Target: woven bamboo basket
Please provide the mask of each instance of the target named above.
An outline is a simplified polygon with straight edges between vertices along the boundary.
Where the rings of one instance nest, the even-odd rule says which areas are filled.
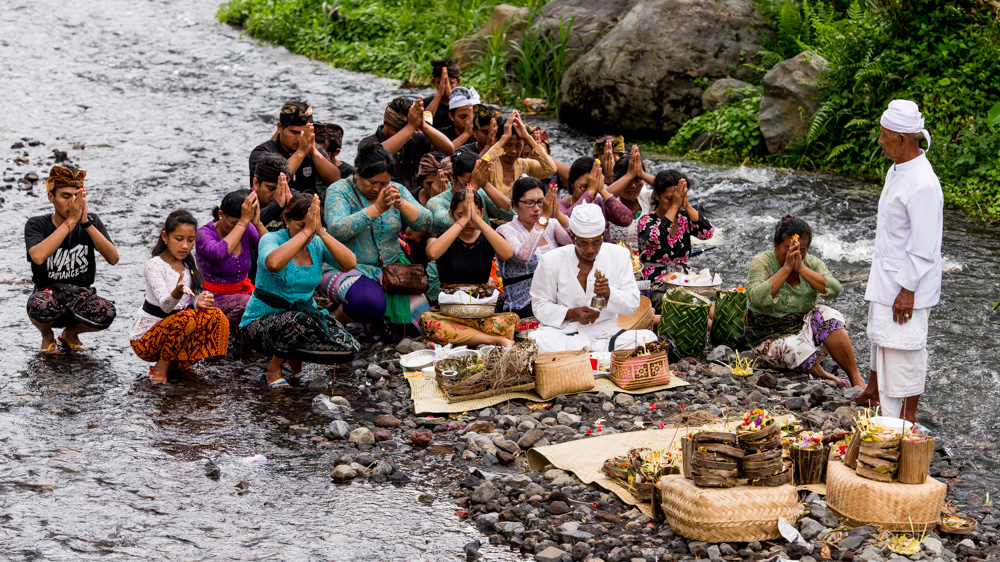
[[[793,447],[788,450],[790,459],[794,462],[794,481],[796,485],[801,485],[816,484],[822,482],[825,474],[829,453],[823,446],[814,450]]]
[[[477,319],[486,318],[493,315],[496,309],[495,304],[470,304],[450,303],[440,305],[440,310],[442,315],[455,318],[470,319]]]
[[[649,330],[653,329],[654,312],[649,298],[640,295],[640,304],[632,315],[617,315],[616,324],[619,329],[630,330]]]
[[[781,516],[794,524],[800,512],[796,488],[790,485],[771,487],[738,486],[731,488],[701,488],[679,475],[669,475],[660,479],[662,504],[665,517],[673,531],[691,539],[712,542],[750,542],[781,538],[777,524]]]
[[[668,384],[671,379],[672,374],[669,368],[667,353],[664,351],[645,356],[635,357],[629,357],[633,350],[617,350],[611,352],[612,360],[610,379],[620,388],[630,390]]]
[[[838,515],[848,520],[852,526],[871,525],[881,527],[890,532],[909,532],[922,533],[938,524],[947,489],[945,484],[933,478],[928,478],[923,484],[913,485],[879,482],[861,477],[843,463],[832,462],[827,467],[827,505]]]
[[[534,365],[535,378],[535,390],[543,399],[548,400],[557,396],[579,392],[584,392],[594,388],[594,378],[587,350],[546,353],[539,354]]]
[[[923,484],[927,477],[935,445],[935,438],[927,436],[923,442],[913,442],[903,439],[900,445],[900,461],[897,476],[898,482],[909,484]]]
[[[684,437],[681,439],[682,447],[682,474],[684,478],[689,479],[692,477],[692,469],[691,464],[694,451],[694,444],[692,439],[688,437]]]

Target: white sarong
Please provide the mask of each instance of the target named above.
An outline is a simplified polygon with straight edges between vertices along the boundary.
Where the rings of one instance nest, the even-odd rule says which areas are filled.
[[[892,320],[892,307],[871,302],[869,309],[867,334],[872,343],[871,356],[871,370],[877,373],[880,404],[886,414],[895,417],[900,417],[904,398],[922,394],[925,388],[928,354],[926,346],[930,308],[914,309],[912,318],[902,326]]]

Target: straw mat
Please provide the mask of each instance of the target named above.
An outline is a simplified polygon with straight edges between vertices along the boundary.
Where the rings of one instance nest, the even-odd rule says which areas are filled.
[[[431,369],[430,374],[426,372],[407,372],[405,375],[411,391],[411,398],[414,402],[414,414],[436,413],[434,414],[458,413],[485,408],[511,400],[521,399],[537,402],[546,402],[534,391],[511,392],[489,397],[453,403],[449,403],[446,396],[437,385]],[[595,387],[585,392],[598,392],[602,390],[638,395],[686,386],[690,384],[674,375],[668,384],[633,390],[623,390],[606,378],[595,379]]]
[[[679,440],[689,432],[721,430],[727,429],[724,422],[699,426],[666,426],[662,429],[639,431],[589,437],[559,444],[529,449],[527,454],[530,470],[539,471],[549,464],[561,469],[572,472],[585,484],[595,483],[599,486],[614,493],[626,503],[637,507],[647,515],[653,517],[652,505],[645,502],[640,503],[628,489],[607,478],[601,471],[604,461],[614,457],[624,455],[631,449],[646,447],[656,449],[675,449],[680,447]],[[732,420],[727,427],[732,430],[738,422]],[[784,423],[786,416],[776,418],[776,423]]]

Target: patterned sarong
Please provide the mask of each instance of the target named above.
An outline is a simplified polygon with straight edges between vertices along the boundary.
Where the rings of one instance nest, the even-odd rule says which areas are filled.
[[[300,311],[287,311],[265,316],[252,322],[245,327],[244,331],[252,347],[263,354],[280,358],[320,364],[334,364],[350,361],[361,346],[334,317],[328,315],[326,319],[329,335],[327,335],[314,317]]]
[[[443,344],[452,343],[464,343],[477,333],[499,336],[509,339],[513,339],[515,330],[520,320],[516,313],[510,312],[496,314],[486,318],[478,319],[468,319],[456,318],[433,312],[425,312],[420,317],[420,325],[424,333],[424,340]]]
[[[140,338],[131,342],[132,347],[138,357],[147,362],[156,362],[160,360],[169,360],[175,363],[176,369],[185,370],[200,359],[227,354],[228,349],[229,323],[223,311],[217,307],[208,309],[185,309],[174,313],[158,322]]]

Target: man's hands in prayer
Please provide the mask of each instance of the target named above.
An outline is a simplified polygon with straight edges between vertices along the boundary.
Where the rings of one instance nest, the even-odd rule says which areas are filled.
[[[912,318],[914,303],[914,292],[901,287],[892,307],[893,315],[893,321],[901,325],[906,323]]]
[[[281,172],[278,177],[277,188],[274,200],[278,202],[278,204],[282,209],[291,200],[292,196],[285,173]]]
[[[599,317],[600,313],[587,307],[576,307],[568,310],[566,314],[566,320],[579,322],[584,325],[592,324]]]
[[[437,89],[437,93],[439,98],[439,103],[444,104],[448,104],[452,89],[447,68],[443,66]]]
[[[407,124],[412,126],[418,131],[423,129],[424,125],[424,109],[423,98],[418,98],[411,106],[408,112],[407,119]]]
[[[312,156],[315,150],[315,137],[313,123],[308,123],[303,130],[298,142],[297,152],[304,157],[308,157]]]

